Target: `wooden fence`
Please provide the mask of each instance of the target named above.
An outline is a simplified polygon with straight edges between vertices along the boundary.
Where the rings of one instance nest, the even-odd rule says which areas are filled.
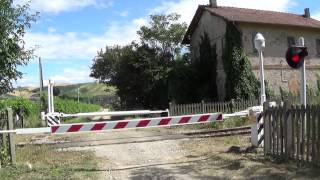
[[[264,118],[264,151],[266,155],[270,155],[278,157],[286,161],[289,160],[296,160],[299,166],[305,164],[320,165],[320,105],[309,105],[305,108],[304,106],[295,106],[287,107],[289,106],[277,107],[268,107],[264,106],[265,110],[263,114]]]
[[[0,134],[0,166],[9,164],[9,163],[14,164],[15,160],[15,142],[14,138],[15,138],[13,133],[7,134],[9,133],[3,133],[5,134]],[[16,123],[15,122],[14,114],[11,108],[8,108],[8,109],[2,112],[0,112],[0,130],[12,130],[16,127],[18,127]],[[20,120],[22,119],[21,117]]]
[[[216,112],[231,113],[237,111],[245,110],[246,109],[251,106],[255,106],[259,104],[258,100],[249,100],[247,101],[238,101],[218,102],[205,102],[203,101],[199,103],[187,104],[178,104],[170,103],[169,105],[169,109],[170,115],[175,116],[180,115],[191,114],[212,113]]]

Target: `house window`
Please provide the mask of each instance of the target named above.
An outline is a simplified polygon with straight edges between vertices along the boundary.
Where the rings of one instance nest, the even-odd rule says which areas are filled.
[[[296,46],[295,45],[295,38],[291,36],[288,36],[287,39],[287,43],[288,47]]]
[[[317,55],[320,55],[320,39],[316,39],[316,49]]]

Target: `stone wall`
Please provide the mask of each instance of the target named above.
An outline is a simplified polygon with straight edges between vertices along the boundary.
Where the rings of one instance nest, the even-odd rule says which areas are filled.
[[[217,65],[217,78],[218,96],[220,101],[224,100],[225,94],[225,89],[224,91],[226,75],[224,71],[222,58],[223,54],[224,44],[224,37],[226,29],[226,22],[221,18],[214,16],[210,13],[206,11],[205,11],[202,16],[197,28],[193,34],[191,38],[191,41],[190,46],[193,57],[194,60],[198,58],[200,56],[199,51],[199,46],[201,42],[201,38],[203,37],[205,33],[207,33],[210,39],[212,48],[215,44],[216,47],[217,59],[218,60]]]
[[[298,45],[298,38],[302,35],[305,39],[305,44],[308,48],[309,56],[305,59],[306,63],[306,73],[307,85],[313,89],[317,88],[317,74],[320,74],[320,57],[317,53],[316,46],[316,39],[320,39],[320,31],[316,30],[301,28],[293,28],[282,26],[263,25],[247,24],[241,23],[239,26],[242,32],[242,39],[244,48],[251,61],[253,70],[257,78],[259,78],[259,62],[258,53],[254,50],[253,39],[256,33],[258,32],[262,33],[266,40],[266,47],[264,51],[265,78],[271,88],[275,93],[279,93],[279,86],[294,93],[298,93],[300,84],[300,71],[291,69],[287,64],[285,58],[285,53],[288,47],[287,37],[291,36],[295,38],[295,44]]]

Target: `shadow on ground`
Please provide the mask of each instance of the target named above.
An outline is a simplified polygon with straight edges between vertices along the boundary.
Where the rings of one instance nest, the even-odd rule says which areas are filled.
[[[251,153],[239,154],[222,152],[222,153],[210,156],[206,158],[199,160],[180,163],[161,164],[147,167],[139,167],[132,169],[130,179],[135,180],[164,180],[187,179],[198,179],[202,180],[209,179],[217,180],[224,179],[270,179],[274,180],[291,179],[320,179],[320,173],[318,169],[314,168],[298,168],[294,163],[285,164],[273,163],[268,159],[259,153]]]

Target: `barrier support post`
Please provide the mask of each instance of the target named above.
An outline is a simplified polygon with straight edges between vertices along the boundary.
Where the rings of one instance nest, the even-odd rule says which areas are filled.
[[[15,146],[15,134],[13,133],[9,133],[9,151],[10,155],[11,163],[12,164],[14,165],[16,161]],[[13,112],[11,108],[8,108],[7,111],[8,126],[8,130],[13,130],[14,128],[13,123],[14,125],[13,120]]]

